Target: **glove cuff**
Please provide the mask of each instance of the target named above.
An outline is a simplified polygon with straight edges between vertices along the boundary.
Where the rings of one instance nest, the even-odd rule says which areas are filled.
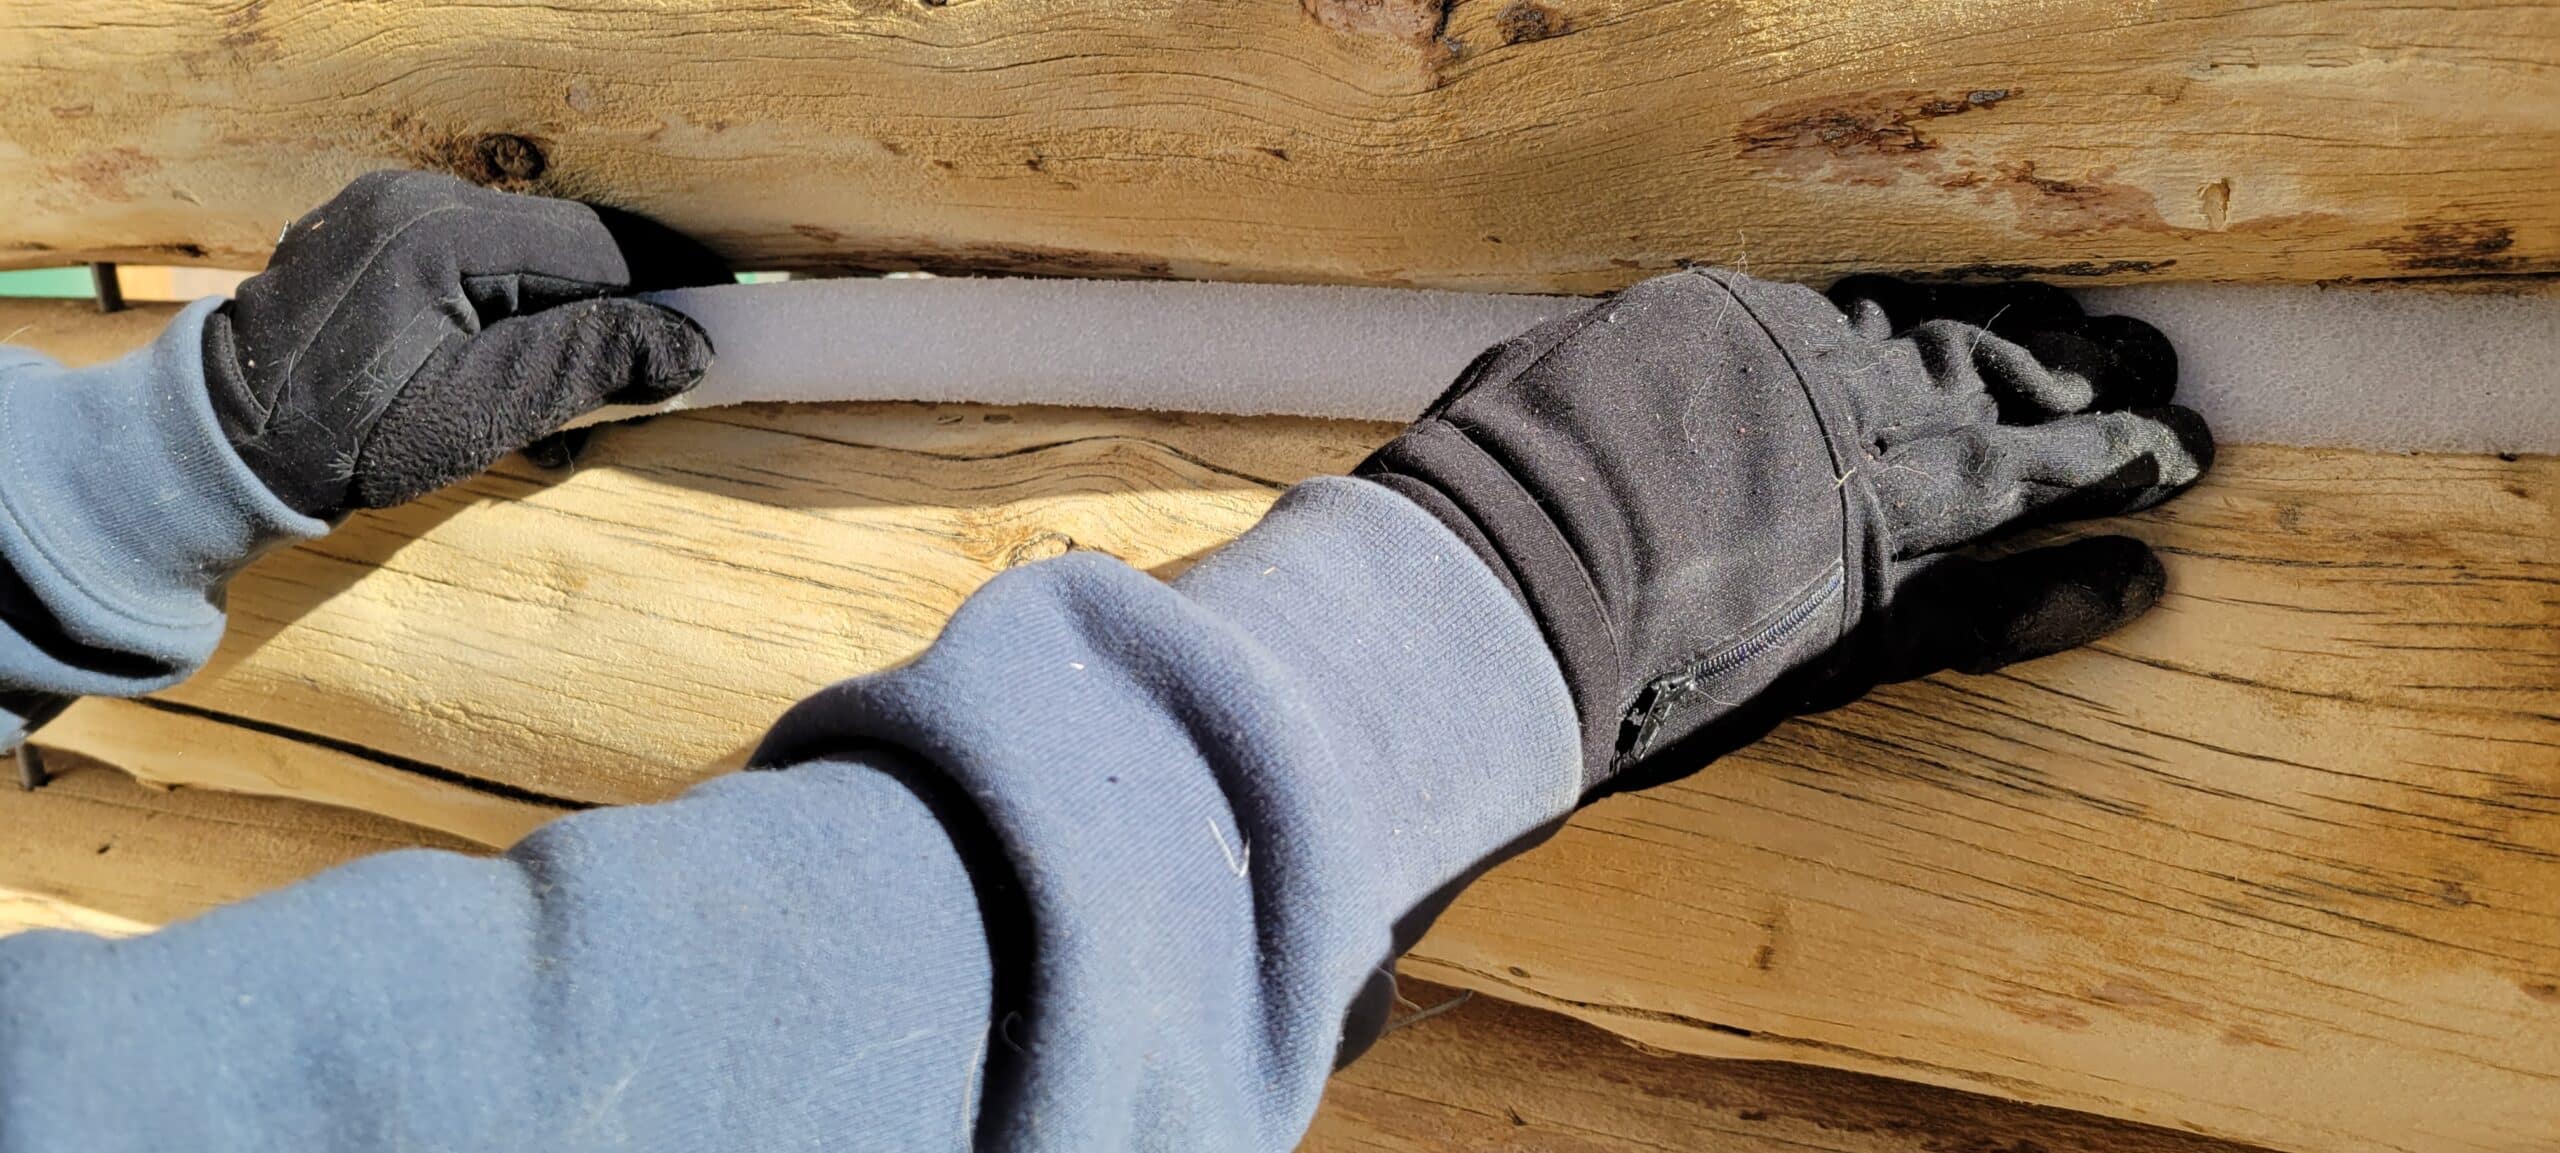
[[[1661,277],[1495,350],[1428,415],[1354,471],[1403,494],[1458,534],[1530,610],[1563,671],[1579,713],[1586,792],[1633,786],[1701,765],[1793,700],[1803,676],[1779,685],[1781,675],[1831,659],[1865,598],[1866,554],[1853,428],[1838,399],[1841,362],[1813,345],[1847,331],[1836,309],[1804,290],[1706,272]]]
[[[1427,417],[1361,463],[1353,474],[1399,493],[1455,533],[1535,619],[1573,697],[1583,752],[1582,788],[1586,793],[1607,779],[1614,759],[1621,709],[1608,688],[1620,682],[1623,660],[1612,623],[1577,554],[1534,496],[1486,450],[1453,424]]]

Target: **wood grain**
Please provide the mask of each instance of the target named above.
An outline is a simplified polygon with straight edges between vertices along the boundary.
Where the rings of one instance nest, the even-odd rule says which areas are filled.
[[[163,303],[138,303],[112,314],[100,314],[91,301],[80,299],[28,299],[0,297],[0,343],[35,348],[69,365],[83,366],[113,359],[141,347],[157,335],[181,306]]]
[[[506,848],[537,826],[574,809],[542,802],[420,762],[402,760],[242,718],[204,714],[164,701],[87,698],[44,727],[37,745],[48,753],[71,752],[119,768],[147,785],[295,799],[373,813],[395,814],[403,821],[488,848]]]
[[[1358,1062],[1335,1076],[1303,1149],[1308,1153],[1451,1153],[1494,1149],[1541,1153],[1628,1153],[1710,1149],[1739,1153],[1944,1153],[1951,1151],[2074,1153],[2235,1153],[2250,1148],[2164,1129],[1881,1078],[1789,1063],[1698,1058],[1644,1047],[1563,1017],[1484,997],[1453,1001],[1461,993],[1408,978],[1402,988],[1415,1007],[1413,1023],[1394,1029]]]
[[[760,268],[894,268],[1353,282],[1588,293],[1696,260],[1805,280],[1874,268],[2062,277],[2305,280],[2560,271],[2560,9],[2545,0],[2464,0],[2448,4],[2059,0],[2000,6],[1945,0],[1378,0],[862,2],[742,6],[709,0],[506,0],[353,5],[321,0],[17,0],[0,8],[0,266],[98,259],[256,267],[282,224],[371,167],[411,166],[644,209]]]
[[[1967,1089],[2294,1150],[2546,1150],[2560,1097],[2560,571],[2560,459],[2391,455],[2233,446],[2197,493],[2124,524],[2169,553],[2173,588],[2159,611],[2105,644],[1989,677],[1938,677],[1796,724],[1683,784],[1593,807],[1560,837],[1478,884],[1407,962],[1410,972],[1557,1009],[1666,1050],[1795,1061]],[[573,473],[545,475],[513,460],[485,479],[265,560],[233,589],[234,631],[210,672],[167,695],[197,718],[253,720],[264,732],[535,806],[651,800],[734,764],[775,712],[820,684],[905,659],[992,572],[1070,548],[1102,549],[1168,575],[1250,523],[1289,480],[1343,468],[1392,430],[1375,425],[969,407],[815,406],[695,414],[602,433]],[[403,789],[344,786],[335,802],[407,806]]]
[[[7,893],[12,926],[130,930],[154,927],[296,881],[341,863],[378,852],[417,847],[469,850],[468,843],[387,818],[285,799],[240,796],[216,791],[153,789],[102,763],[64,752],[49,759],[56,776],[41,790],[0,789],[0,893]]]
[[[58,898],[0,886],[0,936],[36,929],[72,930],[103,936],[124,936],[150,930],[150,925],[83,907]]]

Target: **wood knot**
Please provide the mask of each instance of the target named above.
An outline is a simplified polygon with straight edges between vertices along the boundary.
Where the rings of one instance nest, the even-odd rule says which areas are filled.
[[[445,172],[475,184],[513,191],[527,189],[547,171],[548,159],[544,140],[513,133],[458,132],[402,115],[389,121],[387,136],[395,153],[405,158],[409,166],[423,170]]]
[[[1533,42],[1559,36],[1571,31],[1570,22],[1564,15],[1534,0],[1515,0],[1496,15],[1496,24],[1504,44],[1511,45]]]
[[[1076,541],[1067,534],[1052,530],[1042,532],[1016,545],[1008,551],[1003,560],[1003,567],[1010,568],[1063,556],[1079,547]]]
[[[492,184],[529,182],[541,176],[547,167],[547,155],[537,142],[526,137],[507,133],[494,133],[481,136],[471,150],[472,170],[461,174],[477,183]]]

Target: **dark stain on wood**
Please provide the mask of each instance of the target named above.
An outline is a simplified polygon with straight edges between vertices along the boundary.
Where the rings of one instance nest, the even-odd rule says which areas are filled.
[[[160,170],[161,163],[133,146],[117,146],[112,148],[87,152],[68,162],[46,166],[45,171],[50,178],[75,184],[90,198],[97,201],[119,203],[131,202],[137,198],[130,185],[130,181]]]
[[[1780,946],[1785,937],[1787,920],[1784,908],[1780,907],[1760,918],[1757,923],[1762,938],[1752,957],[1752,965],[1757,971],[1768,972],[1776,969],[1780,953]]]
[[[1908,270],[1897,274],[1911,279],[1933,281],[1988,281],[2045,278],[2090,278],[2154,273],[2175,266],[2178,262],[2173,258],[2158,260],[2120,259],[2038,263],[1982,262],[1954,265],[1932,270]]]
[[[2108,180],[2114,171],[2111,167],[2078,179],[2062,179],[2041,175],[2034,161],[2019,161],[2000,166],[1994,188],[2007,194],[2018,212],[2021,229],[2047,237],[2095,231],[2120,230],[2163,231],[2170,229],[2152,193],[2135,185]]]
[[[844,235],[812,225],[797,225],[792,231],[829,249],[785,262],[793,270],[838,274],[868,274],[909,271],[949,274],[989,273],[1110,278],[1164,278],[1174,274],[1169,262],[1155,257],[1017,244],[951,245],[921,240],[866,242],[864,249],[849,249]]]
[[[1923,128],[1927,122],[1990,108],[2023,94],[2021,88],[1978,88],[1954,94],[1906,90],[1818,98],[1778,105],[1744,121],[1735,136],[1742,153],[1784,174],[1799,177],[1823,176],[1839,183],[1887,185],[1916,169],[1931,173],[1939,166],[1926,155],[1942,148],[1940,142]]]
[[[2492,221],[2419,222],[2410,226],[2403,236],[2376,244],[2378,249],[2391,255],[2399,269],[2414,272],[2475,272],[2500,273],[2522,270],[2527,262],[2513,250],[2515,243],[2513,227]]]
[[[1990,109],[2022,96],[2025,90],[2012,86],[1941,92],[1903,90],[1820,98],[1777,106],[1745,121],[1735,136],[1742,155],[1783,176],[1852,185],[1885,186],[1916,179],[1950,192],[1967,192],[1984,204],[2006,197],[2014,207],[2021,231],[2043,237],[2108,231],[2172,231],[2150,190],[2112,179],[2114,168],[2064,176],[2043,171],[2036,160],[1977,155],[1949,147],[1930,126],[1933,122]]]
[[[249,0],[246,4],[219,17],[218,26],[221,30],[216,43],[245,59],[275,59],[282,53],[270,42],[261,22],[268,0]]]

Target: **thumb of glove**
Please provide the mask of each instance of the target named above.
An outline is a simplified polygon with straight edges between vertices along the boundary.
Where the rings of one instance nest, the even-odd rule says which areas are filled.
[[[700,380],[713,355],[709,339],[692,320],[670,309],[633,298],[602,298],[564,304],[533,314],[503,319],[439,352],[392,402],[353,462],[355,507],[386,507],[410,500],[470,476],[588,411],[607,403],[649,404],[683,393]]]

